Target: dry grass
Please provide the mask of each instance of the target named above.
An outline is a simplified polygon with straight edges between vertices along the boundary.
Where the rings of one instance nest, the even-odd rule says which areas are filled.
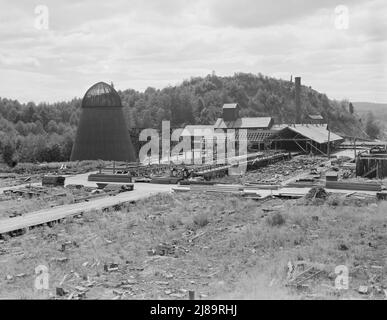
[[[202,228],[206,226],[209,222],[208,215],[204,213],[201,213],[194,216],[193,219],[194,224],[200,228]]]
[[[268,225],[273,227],[276,226],[280,226],[284,224],[285,224],[286,220],[284,216],[280,213],[276,212],[266,218],[266,221]]]
[[[25,197],[11,197],[6,200],[2,199],[0,202],[0,218],[6,218],[10,215],[14,213],[18,213],[23,214],[55,206],[73,203],[74,201],[74,196],[73,191],[65,188],[47,188],[46,190],[48,193],[40,196],[31,198]],[[55,194],[63,194],[63,195],[55,197]]]
[[[0,256],[0,297],[24,295],[19,297],[35,297],[32,287],[34,267],[41,263],[49,266],[52,292],[63,276],[76,273],[81,277],[64,284],[70,287],[82,282],[82,274],[102,284],[88,292],[88,298],[113,298],[112,290],[124,280],[133,279],[138,283],[133,288],[131,298],[157,298],[172,299],[167,290],[181,295],[174,298],[185,298],[184,290],[193,290],[210,298],[300,298],[314,294],[321,298],[338,298],[320,289],[324,285],[333,286],[332,278],[323,277],[306,292],[294,292],[284,287],[287,261],[305,260],[323,265],[329,275],[338,264],[345,264],[351,270],[350,294],[356,295],[355,290],[360,283],[369,281],[360,276],[359,266],[368,268],[372,264],[384,266],[384,260],[387,255],[386,203],[361,207],[303,206],[295,201],[270,200],[264,204],[227,195],[185,194],[161,194],[124,207],[121,211],[92,212],[79,219],[72,219],[62,224],[33,230],[28,234],[17,238],[13,238],[1,245],[10,252]],[[156,247],[160,242],[175,246],[175,253],[163,256],[149,256],[147,251]],[[121,271],[114,273],[103,272],[103,263],[118,263]],[[17,279],[9,284],[5,279],[6,274],[27,273],[27,277]],[[279,206],[279,212],[267,215],[261,208]],[[61,243],[67,241],[75,242],[63,252],[59,251]],[[70,259],[64,263],[53,262],[50,258],[64,256]],[[22,251],[25,255],[14,255],[13,251]],[[168,285],[157,283],[166,280]],[[95,261],[100,264],[90,267]],[[349,250],[342,250],[344,244]]]

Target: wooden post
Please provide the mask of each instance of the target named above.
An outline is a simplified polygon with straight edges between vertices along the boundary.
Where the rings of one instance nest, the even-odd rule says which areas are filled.
[[[195,142],[194,137],[190,137],[192,138],[191,147],[192,147],[191,151],[192,149],[191,160],[191,164],[194,164],[194,158]]]
[[[189,292],[189,300],[195,300],[195,291],[191,290]]]
[[[356,160],[356,137],[354,137],[354,157]]]

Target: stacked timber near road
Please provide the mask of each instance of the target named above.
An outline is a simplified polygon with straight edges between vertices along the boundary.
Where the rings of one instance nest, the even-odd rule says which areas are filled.
[[[359,182],[331,181],[327,181],[326,184],[326,188],[331,189],[355,190],[368,191],[381,191],[383,186],[379,183],[375,182]]]

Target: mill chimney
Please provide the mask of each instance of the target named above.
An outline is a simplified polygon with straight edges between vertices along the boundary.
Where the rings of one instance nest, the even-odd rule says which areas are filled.
[[[300,123],[301,119],[301,101],[300,97],[301,87],[301,77],[295,77],[295,98],[296,116],[296,123]]]

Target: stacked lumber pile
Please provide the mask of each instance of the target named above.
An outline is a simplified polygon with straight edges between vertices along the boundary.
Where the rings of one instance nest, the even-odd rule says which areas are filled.
[[[276,184],[270,184],[252,183],[246,183],[244,186],[244,190],[276,190],[280,188],[281,186],[282,185]]]
[[[152,177],[152,181],[151,179],[150,183],[159,184],[177,184],[183,178],[179,177],[175,177],[166,176],[162,177]]]
[[[130,175],[126,174],[109,174],[97,173],[95,174],[90,174],[88,177],[88,181],[108,182],[128,183],[132,182],[132,179]]]
[[[326,188],[331,189],[355,190],[366,191],[380,191],[382,190],[382,186],[380,183],[376,182],[356,182],[336,181],[326,181]]]
[[[243,191],[244,187],[240,185],[191,185],[190,187],[190,191],[195,192],[206,192],[225,193],[239,194]]]

